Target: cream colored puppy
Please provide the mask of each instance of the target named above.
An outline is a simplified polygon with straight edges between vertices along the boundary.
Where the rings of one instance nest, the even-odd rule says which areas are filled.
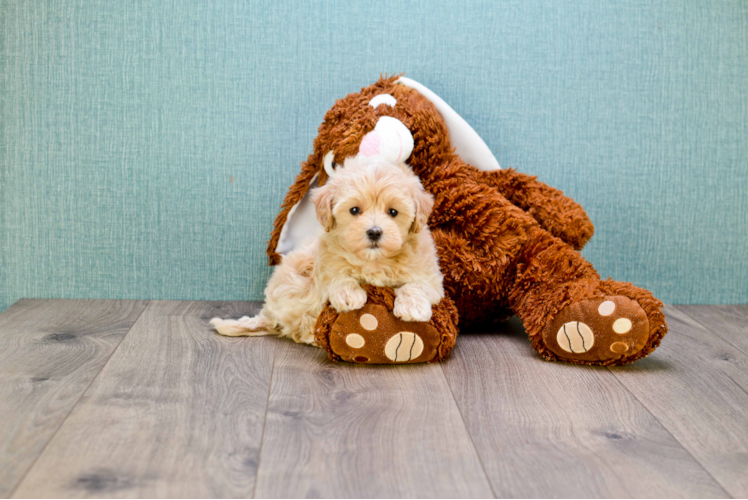
[[[311,198],[324,231],[285,256],[271,278],[265,290],[266,300],[263,308],[257,316],[231,320],[214,319],[210,322],[220,334],[230,336],[280,335],[290,337],[297,342],[310,344],[314,343],[314,327],[319,315],[328,301],[340,313],[363,308],[368,298],[361,284],[391,287],[396,293],[393,314],[404,321],[428,321],[431,317],[431,308],[445,296],[434,242],[426,225],[434,200],[407,165],[356,157],[347,160],[323,186],[312,191]]]

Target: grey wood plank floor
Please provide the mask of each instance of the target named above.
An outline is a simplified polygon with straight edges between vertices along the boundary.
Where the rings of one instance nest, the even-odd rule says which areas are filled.
[[[256,491],[258,497],[440,497],[493,497],[491,489],[441,369],[436,363],[394,367],[329,363],[320,348],[283,342],[277,351]]]
[[[725,496],[725,492],[677,441],[607,369],[541,362],[528,343],[523,327],[515,317],[489,333],[464,334],[459,338],[460,348],[443,367],[497,495],[504,497],[699,497]]]
[[[461,334],[452,357],[441,364],[382,367],[330,363],[319,349],[273,338],[223,338],[210,331],[208,321],[213,316],[234,317],[255,312],[260,304],[243,302],[21,301],[0,315],[0,423],[0,453],[0,497],[517,497],[748,497],[748,385],[744,306],[666,307],[671,332],[653,355],[630,366],[607,369],[546,363],[534,354],[517,319],[489,331]]]
[[[719,337],[741,350],[744,354],[748,354],[748,305],[691,305],[675,307],[680,311],[686,314]]]
[[[657,351],[657,356],[645,358],[641,362],[611,370],[623,384],[669,431],[720,484],[731,496],[748,497],[748,356],[706,328],[678,307],[668,306],[664,310],[672,333]]]
[[[21,300],[0,315],[0,496],[7,497],[25,474],[79,400],[146,306],[146,301],[94,300]]]
[[[217,496],[246,497],[252,495],[272,366],[275,343],[269,338],[251,340],[221,337],[208,331],[206,321],[215,315],[238,316],[255,312],[255,307],[245,303],[158,302],[151,302],[90,388],[51,441],[15,493],[19,497],[212,497]]]

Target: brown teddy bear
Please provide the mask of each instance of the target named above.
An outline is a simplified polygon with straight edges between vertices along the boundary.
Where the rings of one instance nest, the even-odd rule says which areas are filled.
[[[424,86],[400,76],[390,76],[338,101],[325,115],[311,153],[285,199],[267,247],[271,265],[275,265],[306,236],[320,227],[306,193],[314,186],[322,185],[347,156],[380,156],[395,161],[407,161],[436,201],[428,223],[437,246],[447,299],[435,307],[430,324],[405,324],[392,315],[392,291],[368,287],[369,302],[363,310],[338,315],[329,305],[317,322],[316,342],[335,359],[372,363],[430,361],[444,358],[452,347],[456,336],[454,306],[461,326],[500,321],[514,313],[522,320],[534,349],[547,359],[583,364],[616,365],[628,363],[652,353],[668,330],[659,301],[648,291],[623,282],[602,279],[578,251],[593,235],[593,227],[583,209],[563,193],[512,169],[501,169],[483,141],[445,102]]]

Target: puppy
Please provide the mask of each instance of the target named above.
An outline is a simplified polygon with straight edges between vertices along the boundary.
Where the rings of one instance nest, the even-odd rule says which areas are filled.
[[[324,231],[285,256],[271,278],[265,290],[266,300],[263,308],[257,316],[231,320],[214,319],[210,322],[220,334],[230,336],[278,335],[293,338],[297,343],[314,343],[314,325],[327,302],[340,313],[360,309],[366,304],[367,296],[360,284],[367,284],[393,288],[396,296],[393,312],[401,320],[425,322],[431,318],[431,307],[444,297],[443,280],[434,243],[426,224],[433,205],[433,199],[407,165],[355,157],[347,160],[323,186],[312,191],[311,198]]]

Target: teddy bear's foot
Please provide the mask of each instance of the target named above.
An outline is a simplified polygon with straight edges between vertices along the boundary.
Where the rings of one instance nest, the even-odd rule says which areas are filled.
[[[340,314],[334,324],[329,337],[330,347],[343,360],[351,362],[376,364],[405,363],[415,363],[433,360],[437,355],[437,349],[441,340],[439,332],[432,326],[423,322],[408,322],[397,319],[384,305],[367,304],[362,309]]]
[[[593,298],[576,302],[564,308],[542,332],[542,337],[546,347],[560,360],[590,364],[618,364],[619,361],[636,359],[638,354],[647,346],[650,336],[650,324],[647,314],[638,302],[622,295],[611,295],[600,298]]]
[[[445,298],[433,308],[430,320],[426,322],[401,320],[393,314],[395,295],[392,289],[363,285],[367,295],[367,303],[361,309],[343,313],[339,313],[329,305],[322,312],[315,327],[316,344],[325,349],[333,360],[340,360],[357,363],[374,364],[397,364],[430,362],[444,359],[453,348],[457,334],[457,315],[455,306],[450,300]]]

